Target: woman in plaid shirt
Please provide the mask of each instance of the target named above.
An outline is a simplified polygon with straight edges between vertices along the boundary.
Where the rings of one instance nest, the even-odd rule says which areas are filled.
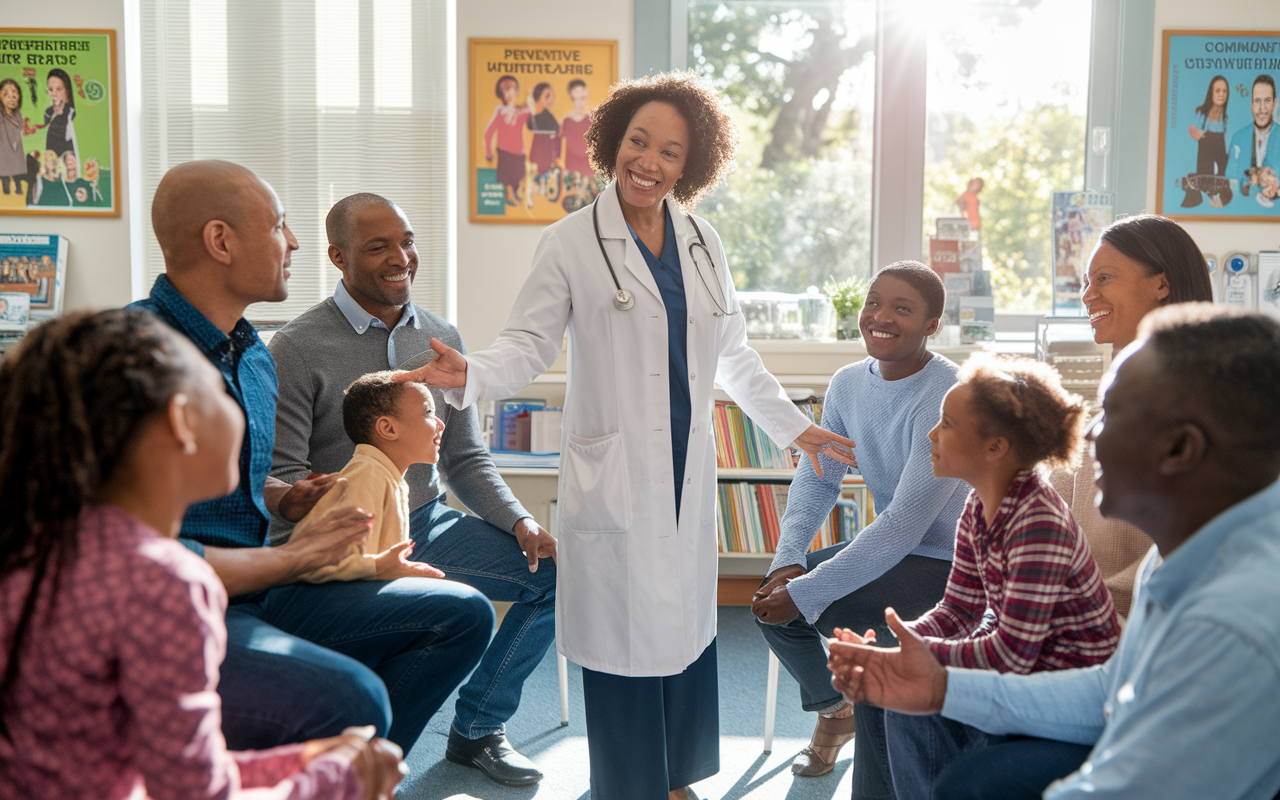
[[[1056,372],[1047,365],[1024,358],[1004,360],[981,353],[968,359],[943,403],[940,423],[929,433],[935,476],[961,478],[974,487],[957,527],[954,560],[943,600],[931,612],[909,624],[944,665],[1022,673],[1090,666],[1108,660],[1119,642],[1120,626],[1114,604],[1085,540],[1068,507],[1037,468],[1074,464],[1085,416],[1084,400],[1065,391]],[[886,711],[885,731],[894,786],[899,800],[929,797],[934,780],[946,765],[985,733],[937,715],[918,718]]]

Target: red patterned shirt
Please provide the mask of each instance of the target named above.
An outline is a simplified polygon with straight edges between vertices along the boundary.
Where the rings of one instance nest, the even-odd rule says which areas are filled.
[[[1001,503],[992,526],[987,526],[980,498],[972,491],[957,527],[954,561],[943,600],[931,612],[907,625],[924,639],[943,665],[1021,673],[1082,667],[1105,662],[1119,642],[1120,627],[1115,608],[1085,539],[1062,498],[1033,470],[1018,472]]]
[[[46,576],[23,645],[18,676],[3,711],[9,737],[0,736],[0,797],[36,800],[117,800],[146,797],[152,800],[362,798],[362,786],[348,764],[330,756],[315,757],[304,769],[301,744],[257,752],[228,753],[220,728],[220,701],[216,689],[226,643],[224,588],[209,566],[176,541],[166,539],[118,508],[97,505],[82,514],[77,555],[61,574],[56,597]],[[0,673],[6,668],[15,627],[32,578],[28,569],[0,579]]]

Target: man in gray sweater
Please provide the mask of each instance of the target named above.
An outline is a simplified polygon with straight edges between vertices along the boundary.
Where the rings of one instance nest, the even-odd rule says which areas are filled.
[[[447,577],[473,586],[491,599],[514,603],[469,681],[460,688],[446,753],[448,760],[481,769],[495,782],[516,786],[535,784],[543,775],[506,742],[504,724],[518,708],[523,682],[538,664],[554,636],[555,542],[519,503],[499,475],[483,442],[475,408],[454,410],[433,390],[445,429],[438,465],[414,464],[404,476],[410,487],[412,558],[442,569]],[[327,215],[328,255],[343,276],[332,296],[302,314],[274,335],[268,347],[275,359],[279,390],[272,475],[291,484],[315,472],[338,472],[356,449],[345,431],[342,416],[343,390],[357,377],[374,371],[423,365],[433,336],[462,351],[462,340],[456,327],[411,302],[411,287],[419,262],[409,221],[392,201],[364,192],[340,200]],[[459,500],[480,516],[475,518],[445,506],[441,476]],[[274,518],[270,533],[273,544],[287,540],[292,525]]]

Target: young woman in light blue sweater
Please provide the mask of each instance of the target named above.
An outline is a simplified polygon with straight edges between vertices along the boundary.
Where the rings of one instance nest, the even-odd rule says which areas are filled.
[[[876,630],[879,643],[896,644],[884,622],[883,609],[889,605],[919,617],[942,599],[951,565],[955,527],[970,488],[960,480],[933,477],[928,433],[937,423],[941,401],[956,379],[957,365],[927,350],[928,338],[938,327],[946,294],[939,275],[918,262],[897,262],[877,272],[859,320],[868,358],[840,369],[832,378],[824,402],[822,426],[854,441],[859,471],[876,503],[878,516],[851,542],[812,553],[806,552],[839,497],[845,466],[824,459],[822,478],[802,462],[792,483],[775,560],[751,607],[769,645],[800,684],[803,708],[820,713],[813,740],[792,765],[794,775],[813,776],[829,773],[843,744],[853,737],[855,726],[882,744],[883,711],[865,706],[850,707],[831,685],[823,642],[837,626]],[[894,797],[883,745],[854,750],[854,799]]]

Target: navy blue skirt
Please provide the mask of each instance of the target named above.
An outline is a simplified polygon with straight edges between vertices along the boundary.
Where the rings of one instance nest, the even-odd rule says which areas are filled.
[[[584,700],[590,763],[591,800],[664,800],[670,792],[716,774],[719,770],[718,690],[716,644],[714,638],[695,662],[677,675],[657,677],[629,677],[583,669]]]

